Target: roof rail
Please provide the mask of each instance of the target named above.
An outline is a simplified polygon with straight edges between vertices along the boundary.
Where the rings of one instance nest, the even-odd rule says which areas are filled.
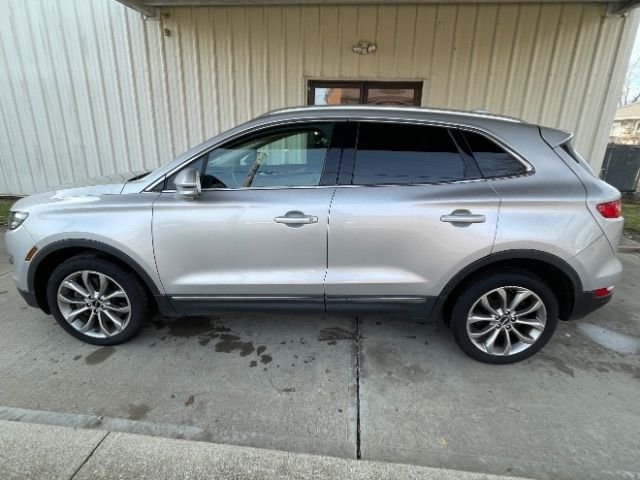
[[[291,113],[307,111],[317,111],[330,109],[343,110],[358,110],[408,112],[427,113],[444,114],[466,116],[480,118],[487,118],[512,122],[517,123],[524,123],[521,119],[509,116],[490,113],[484,110],[476,109],[471,111],[425,107],[378,106],[374,105],[359,104],[357,105],[333,105],[299,106],[281,108],[266,112],[261,117],[287,113]]]

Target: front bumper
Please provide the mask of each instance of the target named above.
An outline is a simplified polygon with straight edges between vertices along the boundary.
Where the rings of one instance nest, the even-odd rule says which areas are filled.
[[[36,296],[34,292],[26,291],[25,291],[18,289],[18,291],[23,298],[29,306],[37,308],[40,308],[37,301]]]
[[[27,279],[27,275],[29,264],[25,259],[30,250],[34,247],[35,243],[27,231],[24,224],[16,229],[7,231],[4,236],[7,252],[12,259],[12,276],[14,283],[19,290],[25,291],[29,290]]]
[[[575,296],[573,312],[567,320],[578,320],[583,318],[589,314],[607,304],[612,298],[613,294],[612,292],[604,296],[597,296],[590,292],[582,292]]]

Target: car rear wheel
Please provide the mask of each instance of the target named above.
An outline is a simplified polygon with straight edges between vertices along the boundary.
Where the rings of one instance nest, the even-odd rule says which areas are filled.
[[[541,349],[553,335],[558,321],[558,302],[553,292],[545,282],[536,275],[523,271],[497,272],[488,276],[479,277],[468,283],[458,297],[451,313],[451,327],[455,340],[465,353],[474,358],[485,363],[504,364],[517,362],[529,357]]]
[[[141,329],[149,311],[147,297],[144,288],[136,276],[103,258],[93,256],[83,255],[69,259],[57,267],[52,274],[47,289],[47,299],[52,312],[59,324],[70,334],[88,343],[99,345],[114,345],[130,339]]]

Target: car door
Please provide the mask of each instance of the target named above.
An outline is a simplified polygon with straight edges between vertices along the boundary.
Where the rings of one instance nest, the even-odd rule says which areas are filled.
[[[500,200],[498,196],[482,177],[473,157],[461,149],[456,138],[457,132],[438,126],[402,123],[363,121],[358,126],[356,149],[344,149],[340,179],[331,207],[328,253],[328,268],[325,288],[328,311],[340,311],[348,308],[381,310],[386,304],[396,310],[402,306],[426,309],[433,302],[447,281],[464,266],[490,253],[494,242]]]
[[[300,123],[269,128],[243,137],[206,153],[185,167],[196,167],[201,173],[202,194],[192,201],[179,198],[175,192],[175,178],[179,171],[168,178],[164,190],[153,205],[153,237],[155,258],[160,278],[173,305],[181,313],[196,313],[236,307],[267,306],[269,302],[295,307],[324,310],[323,282],[326,270],[328,210],[333,192],[340,152],[332,143],[337,141],[336,124],[332,122]]]

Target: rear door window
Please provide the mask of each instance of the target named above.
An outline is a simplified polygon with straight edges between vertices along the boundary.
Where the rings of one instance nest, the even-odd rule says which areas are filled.
[[[503,148],[487,137],[481,134],[467,131],[461,132],[466,140],[472,154],[485,178],[503,177],[520,175],[527,172],[526,166],[509,153]]]
[[[480,178],[479,172],[474,164],[460,152],[448,129],[443,127],[408,124],[361,122],[359,129],[352,184],[364,185],[437,183]]]

